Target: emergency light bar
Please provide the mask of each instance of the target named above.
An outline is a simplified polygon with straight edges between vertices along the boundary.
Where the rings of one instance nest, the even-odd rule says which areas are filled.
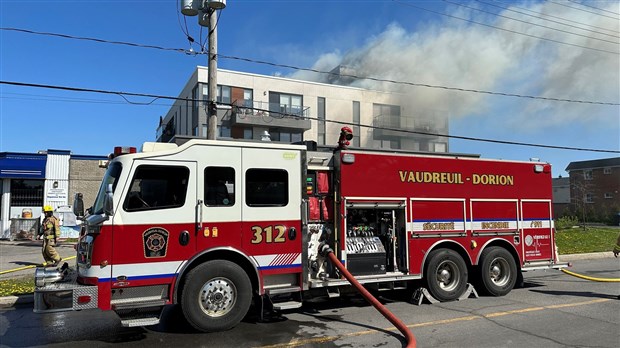
[[[128,147],[116,146],[118,147],[114,147],[113,157],[116,157],[121,155],[126,154],[136,153],[136,147]]]

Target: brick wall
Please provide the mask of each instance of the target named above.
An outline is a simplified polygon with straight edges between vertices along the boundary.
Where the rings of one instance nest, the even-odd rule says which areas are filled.
[[[604,214],[612,214],[620,211],[620,167],[608,167],[607,169],[601,168],[583,169],[571,170],[569,174],[570,178],[571,202],[573,205],[584,204],[584,195],[589,194],[592,202],[585,202],[586,210],[590,211],[597,216]],[[592,171],[591,179],[585,179],[585,171]]]
[[[80,191],[83,195],[84,207],[87,208],[92,206],[96,197],[102,179],[106,169],[99,167],[99,160],[85,160],[71,159],[69,165],[69,204],[73,204],[74,194]]]

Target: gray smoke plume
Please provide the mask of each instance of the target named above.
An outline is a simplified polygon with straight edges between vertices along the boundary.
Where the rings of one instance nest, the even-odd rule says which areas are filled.
[[[338,51],[321,54],[312,68],[322,71],[330,71],[337,66],[345,66],[356,75],[434,85],[566,99],[598,101],[620,103],[619,20],[550,3],[533,3],[514,4],[514,11],[525,12],[525,8],[538,14],[549,14],[581,23],[566,22],[572,26],[559,25],[505,10],[499,14],[583,35],[578,36],[497,16],[481,14],[473,10],[455,6],[449,14],[508,30],[573,44],[564,45],[453,19],[449,19],[426,26],[421,31],[409,32],[397,23],[391,24],[380,34],[367,40],[364,46],[342,54]],[[417,108],[430,110],[439,108],[453,117],[479,115],[491,109],[497,109],[497,103],[507,103],[511,105],[509,122],[526,130],[533,117],[537,117],[536,127],[540,129],[568,122],[588,124],[606,122],[619,122],[620,107],[509,98],[479,93],[460,92],[359,79],[348,81],[353,86],[373,89],[405,92],[409,103]],[[290,77],[328,83],[328,75],[299,71]],[[619,2],[596,2],[598,7],[618,13],[620,9]],[[577,26],[610,34],[604,35],[576,28]],[[584,46],[612,52],[599,52],[576,46]],[[475,3],[467,6],[482,6]]]

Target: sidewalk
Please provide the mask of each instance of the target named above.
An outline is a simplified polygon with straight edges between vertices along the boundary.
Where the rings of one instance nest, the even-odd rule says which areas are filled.
[[[43,260],[41,253],[42,241],[14,241],[0,240],[0,272],[32,265],[40,265]],[[560,255],[560,262],[571,262],[579,260],[609,258],[613,258],[613,252],[600,252],[598,253],[570,254]],[[6,308],[21,304],[29,304],[33,303],[33,295],[28,295],[0,297],[0,308]],[[63,259],[73,256],[75,256],[74,243],[61,242],[56,248]],[[28,276],[34,277],[34,267],[27,269],[0,275],[0,281],[12,278]],[[69,265],[73,265],[75,259],[69,261]]]

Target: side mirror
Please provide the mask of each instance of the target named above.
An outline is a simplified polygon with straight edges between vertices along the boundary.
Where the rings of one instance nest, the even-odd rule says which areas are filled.
[[[82,193],[76,193],[74,197],[73,208],[73,213],[78,217],[83,217],[84,215],[84,208],[83,197]]]
[[[113,191],[112,184],[109,184],[106,188],[106,193],[104,197],[103,208],[105,214],[109,216],[113,214],[114,209],[113,202]]]

